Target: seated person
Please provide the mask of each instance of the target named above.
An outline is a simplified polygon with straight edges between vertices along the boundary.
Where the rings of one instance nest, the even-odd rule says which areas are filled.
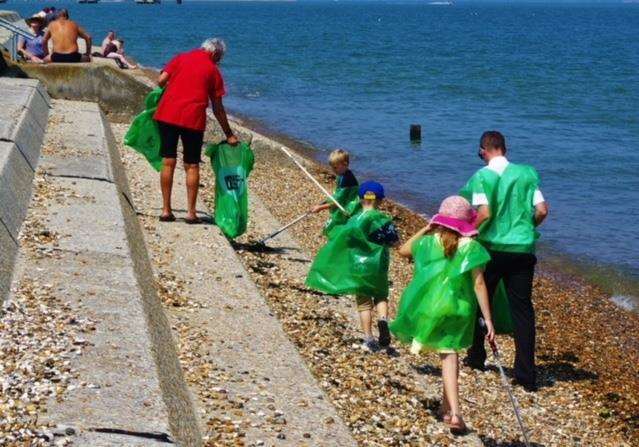
[[[59,12],[58,18],[50,24],[45,34],[43,44],[45,48],[48,48],[48,41],[52,40],[53,49],[52,53],[45,59],[46,62],[63,63],[76,63],[86,61],[90,61],[90,55],[92,43],[91,36],[84,31],[78,24],[69,19],[68,10],[64,9]],[[86,49],[84,57],[80,54],[77,41],[80,36],[85,42]]]
[[[101,51],[101,56],[104,57],[108,54],[107,49],[112,48],[114,44],[113,45],[113,41],[116,39],[116,35],[114,31],[109,31],[107,35],[103,41],[102,40]]]
[[[103,55],[108,58],[114,59],[116,63],[120,68],[124,69],[128,68],[132,69],[136,69],[137,65],[133,64],[126,59],[124,55],[124,39],[114,39],[111,43],[107,44],[107,47]]]
[[[43,43],[44,39],[44,19],[40,16],[35,15],[25,20],[27,24],[30,28],[34,36],[33,38],[21,38],[18,45],[18,51],[24,58],[27,62],[38,63],[43,63],[48,52]]]

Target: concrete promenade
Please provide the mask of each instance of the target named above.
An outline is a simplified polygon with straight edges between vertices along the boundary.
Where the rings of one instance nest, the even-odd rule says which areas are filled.
[[[228,241],[215,225],[186,225],[182,220],[186,206],[186,194],[183,170],[176,170],[173,199],[178,221],[174,223],[158,223],[157,218],[161,201],[157,175],[143,159],[129,148],[121,148],[133,195],[133,201],[142,219],[146,240],[160,284],[175,284],[175,293],[165,300],[176,338],[182,349],[182,364],[193,394],[197,396],[206,438],[214,445],[226,437],[240,434],[248,445],[310,445],[341,446],[356,445],[350,433],[304,364],[295,347],[283,332],[281,324],[269,308]],[[114,126],[120,141],[127,126]],[[207,210],[201,199],[197,206],[205,217]],[[210,170],[208,163],[201,167]]]

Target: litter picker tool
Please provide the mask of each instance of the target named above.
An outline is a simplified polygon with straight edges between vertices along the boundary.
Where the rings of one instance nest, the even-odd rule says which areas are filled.
[[[264,245],[266,241],[267,241],[273,238],[302,220],[312,214],[310,211],[298,217],[284,226],[280,228],[271,234],[259,241],[258,244]]]
[[[517,400],[513,393],[512,388],[509,382],[502,366],[500,353],[496,343],[493,340],[490,344],[494,358],[500,373],[502,383],[508,394],[514,410],[515,415],[523,437],[525,446],[530,447],[530,441],[528,437],[527,432],[522,419],[519,405]],[[480,325],[485,329],[485,322],[483,318],[480,318]]]
[[[349,214],[343,207],[340,203],[336,201],[330,193],[310,174],[286,148],[282,146],[280,149],[299,167],[302,171],[327,197],[338,209],[348,217]]]

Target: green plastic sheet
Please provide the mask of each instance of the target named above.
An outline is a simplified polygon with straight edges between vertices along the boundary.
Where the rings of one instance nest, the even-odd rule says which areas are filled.
[[[156,88],[148,94],[145,100],[145,110],[135,117],[124,138],[124,143],[143,155],[155,170],[159,172],[162,168],[163,162],[160,152],[161,141],[157,122],[153,118],[159,102],[164,90],[161,88]]]
[[[391,323],[390,328],[393,333],[401,342],[412,344],[428,350],[453,350],[458,351],[469,347],[473,341],[478,306],[472,276],[472,269],[483,267],[490,259],[488,252],[475,240],[467,240],[461,243],[453,258],[446,258],[443,247],[438,235],[426,235],[413,244],[414,276],[402,295],[395,320]]]
[[[358,295],[385,299],[388,295],[388,281],[389,251],[388,247],[370,241],[369,236],[387,224],[391,222],[391,217],[377,210],[364,210],[349,219],[346,224],[335,227],[331,232],[329,240],[320,250],[314,260],[306,280],[306,285],[311,288],[332,295]]]
[[[210,157],[216,180],[215,185],[215,223],[228,238],[235,238],[243,234],[246,230],[248,222],[248,177],[254,166],[254,154],[247,142],[242,142],[235,146],[224,143],[214,145],[208,145],[205,154]]]
[[[329,218],[326,223],[323,230],[324,235],[328,237],[333,229],[338,226],[346,224],[350,215],[353,215],[360,211],[361,207],[358,193],[359,187],[357,186],[350,187],[337,187],[333,195],[333,198],[344,207],[348,214],[347,215],[335,206],[331,208]]]

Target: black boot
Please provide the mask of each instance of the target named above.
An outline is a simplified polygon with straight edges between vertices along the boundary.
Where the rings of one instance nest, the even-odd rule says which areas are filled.
[[[390,344],[391,338],[387,320],[378,320],[379,341],[379,345],[384,348],[388,347]]]

